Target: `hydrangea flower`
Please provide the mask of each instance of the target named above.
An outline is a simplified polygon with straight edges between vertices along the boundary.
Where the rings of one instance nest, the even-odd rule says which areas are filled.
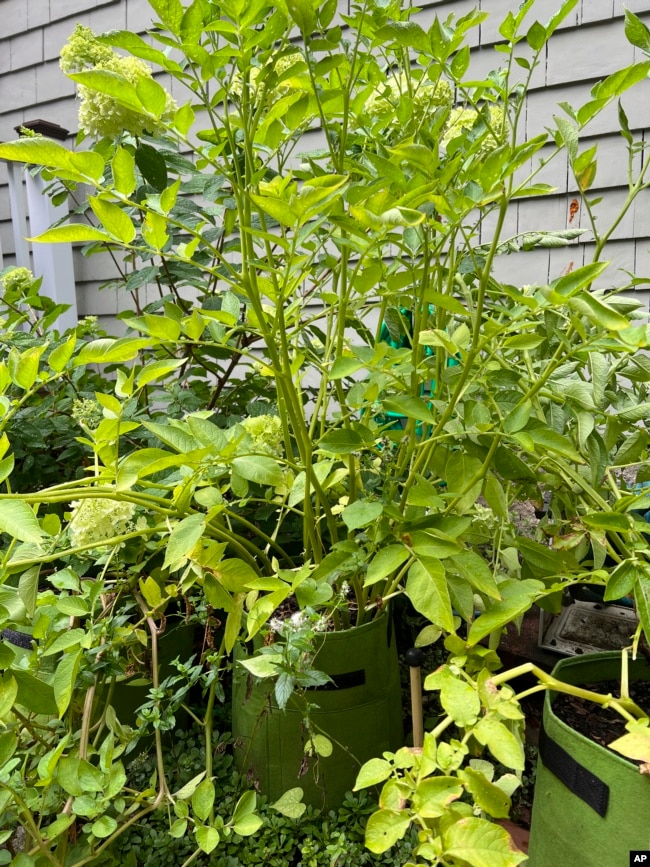
[[[271,105],[293,90],[312,92],[311,82],[304,66],[305,62],[303,55],[296,50],[271,61],[273,70],[278,78],[295,66],[295,73],[281,82],[275,87],[267,89],[265,79],[260,80],[262,68],[258,67],[252,67],[249,73],[249,81],[257,103],[261,103],[264,98]],[[243,77],[238,71],[233,78],[229,90],[229,95],[241,98],[243,91]]]
[[[34,277],[31,271],[24,267],[17,267],[8,271],[0,277],[0,283],[6,293],[14,293],[23,294],[34,281]]]
[[[65,73],[77,72],[90,69],[107,71],[119,75],[135,87],[144,78],[152,79],[152,70],[145,62],[137,58],[120,56],[98,41],[94,33],[87,27],[77,25],[73,34],[61,51],[60,66]],[[80,85],[78,91],[81,101],[79,111],[79,124],[82,131],[95,138],[116,138],[127,132],[137,136],[147,132],[155,133],[161,125],[145,115],[124,106],[114,97]],[[161,117],[162,121],[169,120],[178,106],[168,93],[166,107]]]
[[[75,547],[90,545],[101,547],[114,537],[133,531],[134,525],[132,521],[136,507],[132,503],[102,498],[88,498],[80,501],[71,502],[72,514],[68,528],[71,544]]]
[[[501,525],[498,517],[491,508],[482,505],[477,502],[474,507],[475,516],[476,520],[482,522],[489,530],[495,530]]]
[[[99,326],[98,316],[88,315],[79,320],[77,330],[78,335],[101,336]]]
[[[391,75],[384,85],[377,87],[367,100],[365,108],[368,113],[372,115],[393,114],[396,105],[404,95],[409,94],[407,74],[403,72],[398,75]],[[435,85],[425,85],[418,83],[412,95],[413,102],[416,107],[424,111],[430,111],[442,106],[452,106],[453,92],[449,82],[442,80]]]
[[[305,63],[304,57],[298,49],[281,57],[274,61],[274,70],[278,77],[299,63]]]
[[[93,430],[98,427],[103,418],[103,414],[102,409],[98,402],[92,399],[75,399],[72,405],[71,414],[74,420],[78,422],[81,426],[89,430]]]
[[[456,107],[451,112],[447,126],[441,140],[441,145],[446,148],[451,140],[472,129],[478,117],[478,112],[473,108]],[[496,105],[490,105],[488,109],[491,130],[499,131],[502,127],[504,120],[503,107]],[[477,153],[483,157],[500,144],[489,130],[481,142]]]
[[[73,33],[62,48],[60,56],[60,67],[64,73],[78,72],[87,69],[91,69],[97,65],[110,61],[114,54],[110,47],[100,43],[91,29],[80,24],[77,24]]]
[[[253,441],[254,452],[276,456],[283,453],[283,435],[281,419],[277,416],[265,414],[246,418],[241,422],[242,426]]]

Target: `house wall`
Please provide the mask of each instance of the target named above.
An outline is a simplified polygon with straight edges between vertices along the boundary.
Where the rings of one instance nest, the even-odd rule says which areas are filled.
[[[77,131],[77,109],[74,84],[59,70],[58,60],[60,51],[78,22],[98,32],[114,29],[129,29],[141,33],[151,24],[151,9],[145,0],[22,0],[3,0],[0,33],[0,140],[11,140],[17,137],[15,127],[37,118],[53,122],[69,130],[71,146]],[[97,292],[98,286],[116,276],[116,270],[109,257],[97,256],[87,259],[75,250],[75,272],[77,287],[78,315],[98,315],[104,327],[113,328],[117,311],[128,305],[128,296],[111,291]],[[0,252],[4,266],[14,264],[14,246],[7,182],[7,166],[0,160]]]
[[[58,70],[59,51],[78,21],[94,30],[127,29],[142,33],[151,21],[151,9],[143,0],[2,0],[3,24],[0,30],[0,141],[16,138],[15,127],[36,118],[54,122],[71,130],[71,142],[78,128],[73,84]],[[527,136],[538,134],[558,111],[557,103],[564,100],[579,106],[595,83],[616,68],[640,58],[624,36],[624,0],[582,0],[547,47],[544,62],[536,69],[526,108],[525,127]],[[523,200],[511,210],[507,230],[511,233],[539,229],[562,229],[586,225],[565,162],[555,161],[539,179],[556,186],[557,193],[542,200]],[[606,225],[626,198],[627,160],[619,138],[616,105],[612,106],[590,126],[585,143],[598,145],[598,172],[592,196],[602,196],[599,225]],[[650,191],[644,192],[614,232],[607,256],[613,262],[600,281],[605,286],[622,285],[627,279],[622,269],[650,275]],[[500,55],[493,51],[500,21],[519,0],[435,0],[421,3],[420,22],[424,27],[435,16],[460,15],[478,6],[492,14],[475,32],[471,69],[478,78],[499,64]],[[110,290],[96,291],[101,284],[117,275],[109,257],[83,258],[77,251],[74,256],[79,315],[98,314],[105,328],[112,328],[120,307],[128,306],[128,296]],[[593,253],[593,246],[586,243],[555,251],[540,250],[503,259],[497,265],[512,283],[544,282],[586,262]],[[650,82],[645,82],[624,96],[623,102],[632,131],[645,139],[650,127]],[[6,166],[0,160],[0,251],[5,266],[15,262]],[[650,21],[650,0],[625,0],[625,6]],[[539,0],[533,11],[540,17],[556,7],[554,0]],[[647,306],[650,296],[650,281],[637,289]]]

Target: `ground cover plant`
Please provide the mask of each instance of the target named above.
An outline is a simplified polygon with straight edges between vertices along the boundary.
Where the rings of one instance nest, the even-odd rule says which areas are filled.
[[[450,723],[428,738],[423,758],[401,751],[372,765],[358,785],[392,779],[366,837],[371,851],[382,853],[415,821],[421,830],[420,861],[482,865],[479,842],[505,865],[519,863],[505,833],[486,819],[507,812],[514,778],[495,777],[489,757],[522,771],[521,714],[509,687],[492,676],[500,630],[537,602],[555,608],[571,583],[601,584],[607,599],[632,593],[645,631],[650,625],[646,525],[635,516],[648,495],[626,485],[619,472],[647,458],[648,328],[628,296],[592,287],[606,270],[606,242],[647,182],[647,161],[635,175],[636,157],[643,149],[620,106],[621,148],[630,161],[629,194],[619,215],[596,219],[596,151],[579,143],[591,120],[648,77],[650,62],[642,59],[597,83],[584,106],[562,106],[547,133],[522,141],[522,120],[530,80],[548,41],[576,4],[568,0],[544,23],[529,18],[531,0],[503,20],[494,71],[479,81],[472,74],[469,38],[486,14],[476,11],[422,28],[398,2],[364,4],[337,18],[335,4],[153,0],[152,43],[126,31],[97,36],[79,27],[62,54],[62,68],[79,86],[82,147],[74,152],[38,136],[0,145],[0,157],[40,167],[58,196],[68,190],[78,198],[74,214],[39,240],[84,242],[88,256],[109,248],[122,263],[124,289],[135,297],[126,337],[83,339],[71,332],[53,350],[50,331],[28,349],[14,345],[0,366],[3,424],[54,378],[103,366],[112,385],[97,390],[76,446],[86,449],[86,473],[33,492],[8,488],[0,495],[0,529],[6,536],[1,565],[0,626],[22,634],[24,647],[4,645],[0,703],[0,808],[9,836],[18,823],[27,828],[28,846],[12,860],[17,866],[94,864],[150,813],[166,809],[173,835],[192,841],[186,863],[217,851],[229,833],[252,836],[261,826],[254,792],[244,792],[226,820],[216,810],[214,706],[223,698],[222,672],[237,641],[256,637],[288,598],[339,630],[373,619],[400,593],[429,621],[418,643],[444,638],[452,660],[431,682],[463,738],[437,743]],[[511,238],[503,233],[509,209],[522,198],[554,194],[537,176],[552,159],[567,160],[588,212],[595,243],[594,260],[544,285],[515,286],[497,277],[497,258],[575,242],[582,232],[546,226]],[[170,788],[162,741],[181,713],[193,715],[205,739],[204,770],[176,792]],[[253,674],[275,678],[280,704],[301,683],[281,650],[269,649],[248,666]],[[126,761],[149,736],[157,766],[150,783],[137,791],[127,784]],[[542,502],[549,491],[553,499],[534,540],[520,533],[511,508],[522,499]],[[195,624],[200,636],[179,662],[163,661],[165,638]],[[128,680],[152,681],[139,711],[118,709]],[[645,25],[628,12],[627,35],[644,52],[650,48]],[[148,63],[174,81],[174,100],[153,75]],[[146,284],[157,286],[157,299],[145,306],[140,295]],[[470,742],[486,754],[470,765]],[[324,747],[309,734],[312,753]]]
[[[381,855],[374,855],[364,847],[365,822],[374,808],[372,799],[365,794],[354,795],[350,793],[338,809],[322,813],[304,805],[291,815],[282,813],[262,799],[258,809],[264,823],[254,838],[242,838],[233,832],[223,840],[218,850],[219,863],[227,867],[264,864],[270,867],[329,867],[333,863],[345,867],[369,864],[390,864],[407,861],[415,845],[415,832],[409,836],[399,850]],[[158,813],[132,827],[119,841],[106,859],[106,863],[142,865],[146,867],[175,867],[191,855],[194,847],[191,838],[169,834],[169,823],[165,813]],[[190,728],[175,734],[164,749],[174,788],[180,788],[200,772],[204,764],[203,741],[200,731]],[[215,763],[214,778],[218,814],[226,821],[241,792],[243,783],[234,769],[226,736],[219,739],[219,757]],[[152,756],[135,756],[130,772],[134,787],[141,788],[154,770]],[[197,864],[210,864],[210,857],[203,853],[195,860]]]

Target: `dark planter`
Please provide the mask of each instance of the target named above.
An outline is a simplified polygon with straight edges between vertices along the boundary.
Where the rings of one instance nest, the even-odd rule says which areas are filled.
[[[533,808],[529,849],[529,867],[611,867],[628,864],[629,851],[650,851],[650,776],[641,774],[638,765],[584,737],[560,720],[553,711],[554,692],[546,694]],[[619,680],[621,657],[620,652],[606,652],[562,659],[552,672],[558,679],[577,686],[604,680]],[[650,663],[644,657],[630,664],[630,679],[650,680]]]
[[[233,682],[233,707],[232,718],[236,762],[239,768],[259,783],[260,791],[274,801],[289,789],[299,786],[303,789],[305,802],[317,807],[337,807],[342,801],[345,793],[353,787],[360,764],[373,757],[379,757],[384,750],[397,750],[403,743],[401,691],[396,644],[390,617],[383,615],[375,620],[353,629],[323,634],[321,646],[317,654],[316,667],[332,676],[335,686],[310,690],[309,700],[319,708],[310,714],[314,725],[332,741],[332,755],[305,762],[303,714],[296,701],[291,701],[284,712],[280,711],[273,698],[273,684],[267,681],[255,681],[242,666],[235,663]],[[234,657],[241,659],[244,651],[240,649]]]
[[[137,671],[132,675],[116,682],[111,701],[119,720],[135,728],[138,709],[147,701],[153,684],[150,671]],[[159,638],[158,646],[159,678],[161,682],[167,677],[178,673],[176,669],[171,662],[177,658],[184,663],[192,656],[195,636],[195,627],[182,622],[178,623],[171,622]],[[175,714],[177,727],[186,728],[188,724],[188,714],[182,709]],[[148,652],[143,650],[143,654],[148,656]],[[148,657],[147,664],[151,664]]]

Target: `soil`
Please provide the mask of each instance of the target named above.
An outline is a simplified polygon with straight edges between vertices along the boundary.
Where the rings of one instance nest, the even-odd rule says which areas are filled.
[[[626,733],[624,718],[614,710],[601,707],[578,697],[562,693],[557,695],[552,707],[557,717],[582,735],[607,748],[609,744]],[[650,681],[637,681],[630,684],[630,698],[643,710],[650,714]],[[613,680],[584,685],[585,688],[603,695],[611,694],[616,697],[620,696],[619,681]]]

